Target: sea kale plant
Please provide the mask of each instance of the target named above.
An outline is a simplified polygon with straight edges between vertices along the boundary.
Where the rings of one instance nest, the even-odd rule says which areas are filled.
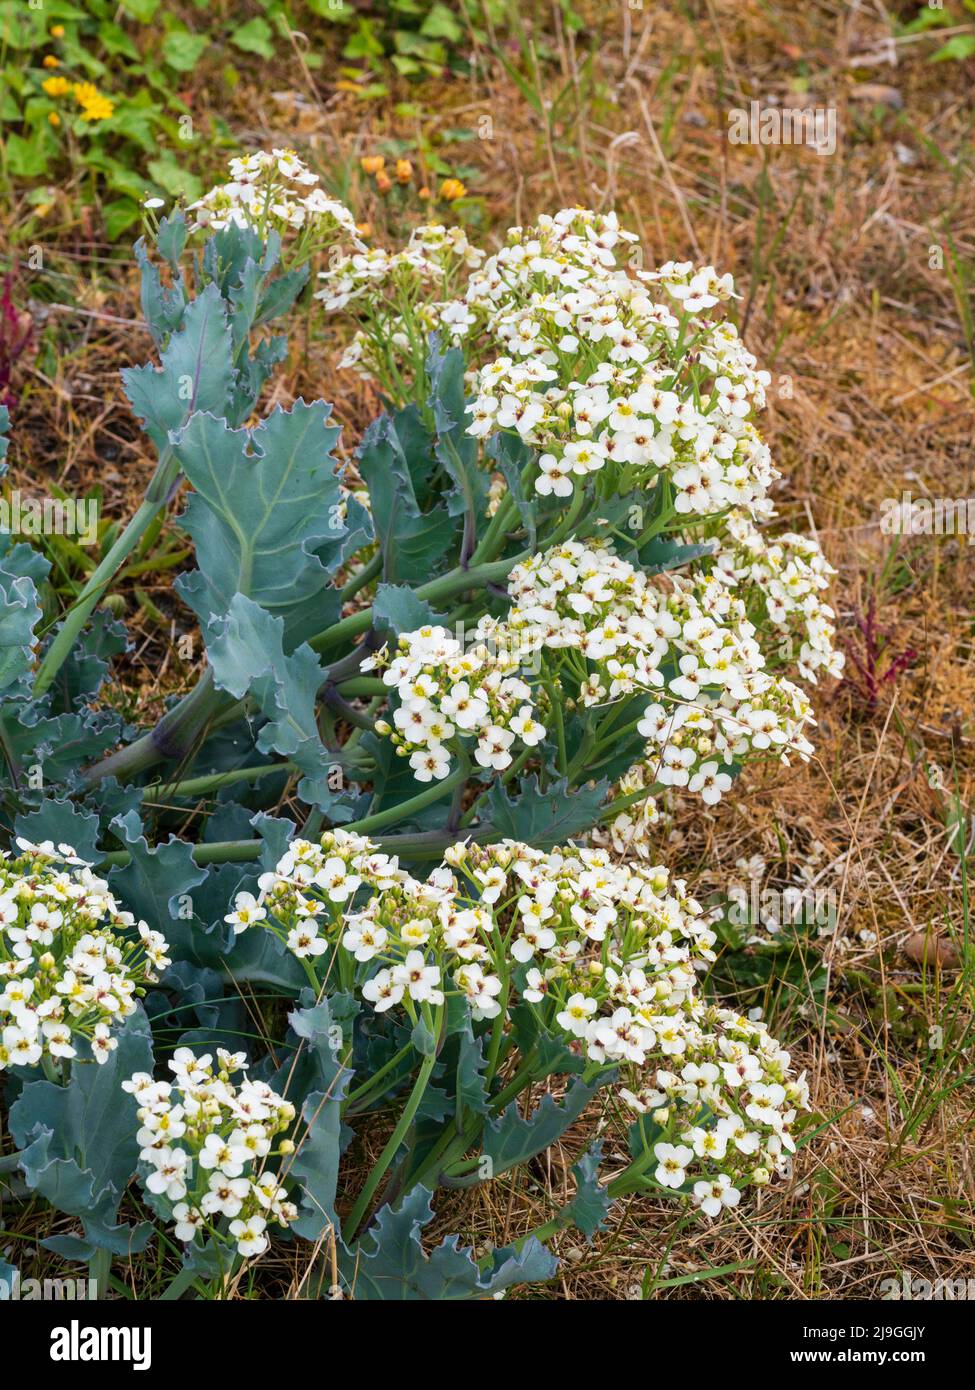
[[[0,1080],[3,1084],[1,1180],[13,1200],[45,1199],[58,1214],[43,1244],[110,1283],[112,1266],[161,1241],[174,1298],[259,1289],[266,1252],[290,1247],[302,1297],[465,1299],[552,1277],[558,1262],[545,1241],[573,1224],[591,1239],[624,1194],[673,1198],[712,1221],[787,1168],[808,1089],[764,1024],[713,1003],[702,982],[716,944],[707,913],[665,864],[653,827],[681,798],[714,816],[748,763],[808,757],[814,720],[805,686],[840,670],[825,591],[831,571],[814,541],[770,528],[773,464],[755,422],[769,384],[724,311],[735,297],[731,278],[681,263],[648,271],[616,217],[573,209],[518,229],[488,258],[457,229],[422,227],[400,253],[365,249],[343,209],[312,195],[300,161],[281,153],[282,200],[269,159],[240,164],[188,222],[177,212],[136,248],[155,360],[122,371],[123,389],[158,461],[143,501],[67,612],[42,623],[46,560],[30,546],[0,537],[3,816],[10,847],[0,865]],[[175,586],[202,639],[203,655],[159,720],[143,728],[109,674],[127,639],[105,602],[124,559],[170,507],[196,555]],[[575,1194],[538,1229],[477,1257],[453,1236],[432,1248],[420,1237],[445,1191],[493,1182],[571,1132]],[[313,311],[328,333],[353,320],[333,397],[353,369],[374,379],[386,407],[357,443],[341,440],[323,399],[261,410],[299,294]],[[606,1104],[629,1117],[628,1152],[598,1136]]]

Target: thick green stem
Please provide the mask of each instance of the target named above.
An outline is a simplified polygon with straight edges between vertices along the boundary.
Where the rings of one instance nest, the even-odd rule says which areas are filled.
[[[346,1242],[350,1243],[355,1236],[367,1212],[380,1183],[396,1155],[412,1124],[424,1095],[436,1062],[436,1053],[432,1052],[423,1059],[416,1082],[397,1125],[393,1133],[372,1170],[344,1226],[343,1234]]]
[[[144,500],[86,583],[65,617],[42,661],[35,680],[34,694],[38,697],[49,688],[68,656],[81,630],[126,558],[138,544],[161,509],[165,506],[170,491],[179,474],[179,468],[172,456],[171,448],[167,447],[160,459]]]

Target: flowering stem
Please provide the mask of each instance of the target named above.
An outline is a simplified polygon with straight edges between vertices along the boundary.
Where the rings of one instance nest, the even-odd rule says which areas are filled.
[[[437,1060],[436,1050],[423,1058],[415,1084],[398,1123],[394,1131],[367,1180],[343,1228],[343,1237],[348,1244],[356,1235],[382,1179],[396,1155],[412,1124],[425,1092]]]
[[[163,476],[167,486],[159,488],[160,497],[153,486],[107,554],[91,575],[65,616],[41,663],[35,679],[34,693],[37,698],[49,688],[68,656],[82,628],[125,559],[140,541],[158,512],[165,504],[171,481],[168,466],[172,461],[167,450],[160,459],[153,482]]]
[[[461,766],[445,779],[435,783],[417,796],[345,826],[345,830],[365,834],[401,820],[407,815],[421,810],[442,798],[466,779],[465,769]]]

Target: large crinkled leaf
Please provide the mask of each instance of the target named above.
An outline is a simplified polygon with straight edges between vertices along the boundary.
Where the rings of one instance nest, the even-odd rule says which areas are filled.
[[[16,717],[12,721],[5,710],[2,717],[8,748],[20,766],[39,773],[45,788],[57,785],[73,791],[80,785],[80,769],[120,742],[124,727],[121,718],[113,711],[98,711],[82,706],[81,713],[57,715],[53,718],[42,717],[46,700],[16,709]]]
[[[571,1168],[576,1181],[576,1191],[572,1200],[562,1211],[561,1216],[570,1221],[591,1241],[594,1235],[603,1227],[612,1202],[606,1186],[599,1183],[599,1167],[603,1150],[603,1140],[597,1140]]]
[[[69,844],[80,857],[93,864],[100,858],[97,843],[99,832],[99,818],[67,800],[44,798],[36,809],[28,814],[19,814],[15,820],[15,833],[37,844],[49,839],[56,845]]]
[[[21,1168],[28,1186],[65,1214],[82,1218],[85,1239],[72,1248],[106,1248],[122,1255],[143,1246],[152,1228],[132,1228],[115,1224],[119,1202],[138,1164],[136,1101],[122,1089],[122,1081],[138,1071],[153,1071],[152,1035],[141,1006],[116,1033],[118,1045],[105,1063],[74,1062],[68,1084],[60,1086],[46,1080],[28,1081],[10,1110],[9,1128],[21,1153]]]
[[[492,1177],[522,1163],[555,1143],[579,1117],[602,1083],[599,1079],[591,1085],[576,1077],[570,1084],[561,1105],[549,1094],[544,1095],[540,1103],[528,1118],[522,1118],[516,1102],[512,1102],[498,1119],[489,1123],[484,1132],[482,1151],[492,1162]]]
[[[296,1129],[297,1150],[289,1166],[289,1176],[298,1183],[301,1191],[300,1216],[292,1229],[305,1239],[316,1241],[337,1225],[334,1208],[341,1155],[350,1135],[341,1118],[341,1103],[354,1073],[342,1064],[351,1051],[351,1035],[358,1006],[350,995],[340,994],[297,1010],[289,1016],[291,1034],[300,1041],[295,1061],[286,1064],[276,1082],[300,1110],[300,1121]]]
[[[588,830],[596,823],[608,789],[608,783],[604,780],[571,793],[564,778],[552,782],[544,792],[540,789],[538,777],[534,774],[523,781],[519,794],[511,799],[499,780],[492,784],[483,817],[498,838],[508,838],[542,848],[564,843],[572,836]]]
[[[432,453],[430,437],[417,423],[416,413],[411,409],[392,416],[385,415],[371,425],[364,438],[358,462],[359,472],[368,486],[375,533],[383,553],[383,578],[390,583],[418,583],[426,581],[451,561],[456,549],[457,524],[444,506],[437,505],[421,513],[415,488],[414,472],[422,476],[428,469]],[[422,468],[419,459],[411,466],[410,452],[424,457]]]
[[[112,829],[131,854],[129,865],[111,870],[109,880],[113,891],[137,917],[145,920],[150,927],[163,933],[170,945],[169,955],[175,960],[186,959],[201,965],[212,965],[214,956],[219,958],[232,936],[232,930],[222,923],[213,930],[199,918],[194,896],[207,879],[209,871],[194,864],[191,843],[174,838],[150,849],[138,813],[131,811],[112,822]]]
[[[250,694],[267,721],[260,730],[257,745],[261,752],[275,751],[295,762],[304,775],[296,790],[303,801],[329,813],[333,820],[352,819],[352,807],[347,796],[333,790],[329,784],[339,755],[324,745],[319,734],[316,713],[317,694],[325,675],[317,656],[306,643],[287,656],[284,651],[285,621],[239,592],[232,597],[226,617],[212,619],[209,630],[208,651],[216,685],[239,699]]]
[[[414,631],[423,626],[444,623],[444,616],[435,612],[428,602],[417,597],[415,590],[405,585],[378,584],[372,607],[374,627],[379,631],[389,630],[396,636],[402,633]]]
[[[322,609],[331,574],[314,553],[317,544],[342,535],[339,482],[331,450],[340,432],[328,423],[331,408],[321,401],[308,404],[299,400],[289,412],[278,408],[255,430],[233,430],[210,414],[197,414],[175,439],[174,454],[195,489],[182,519],[196,546],[198,573],[179,583],[180,592],[200,619],[206,633],[212,620],[228,613],[234,596],[240,592],[270,612],[285,619],[287,650],[322,626]]]
[[[14,573],[5,556],[0,563],[0,697],[8,699],[14,696],[29,694],[33,661],[34,630],[42,615],[34,580],[29,575]]]
[[[162,347],[171,335],[180,327],[187,304],[187,297],[184,279],[178,268],[174,270],[174,283],[171,288],[164,285],[158,268],[149,258],[144,239],[140,238],[135,244],[134,254],[140,269],[140,301],[142,314],[158,347]],[[183,228],[185,237],[185,222]]]
[[[50,699],[52,711],[70,713],[78,704],[95,700],[107,676],[111,659],[125,651],[127,643],[126,627],[106,609],[97,609],[75,643],[50,688]]]
[[[405,1197],[398,1208],[383,1207],[373,1225],[350,1252],[340,1245],[338,1259],[342,1284],[348,1296],[356,1300],[451,1301],[486,1298],[514,1285],[550,1280],[557,1270],[557,1260],[536,1238],[529,1238],[520,1249],[501,1248],[479,1264],[475,1262],[469,1249],[460,1246],[458,1235],[448,1237],[427,1255],[421,1243],[421,1230],[433,1219],[429,1190],[417,1186]]]
[[[172,334],[161,356],[161,367],[148,364],[122,370],[123,385],[133,410],[160,453],[168,446],[170,432],[177,430],[197,411],[207,411],[221,416],[225,413],[233,379],[231,344],[225,305],[217,286],[211,283],[186,307],[180,330]]]

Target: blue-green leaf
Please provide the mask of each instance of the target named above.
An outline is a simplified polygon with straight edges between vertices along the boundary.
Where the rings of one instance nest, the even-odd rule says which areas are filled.
[[[75,1061],[68,1084],[61,1086],[45,1080],[27,1082],[10,1110],[9,1128],[21,1152],[21,1165],[28,1187],[45,1198],[57,1210],[82,1219],[86,1244],[123,1254],[143,1246],[152,1228],[131,1228],[114,1224],[119,1202],[138,1164],[136,1101],[121,1088],[122,1081],[138,1071],[153,1071],[152,1039],[145,1013],[140,1008],[116,1034],[118,1045],[103,1064]]]
[[[498,1119],[489,1123],[484,1132],[483,1153],[492,1160],[494,1176],[519,1165],[551,1145],[577,1120],[602,1083],[599,1079],[590,1085],[576,1077],[570,1084],[562,1103],[557,1105],[550,1094],[546,1094],[528,1119],[522,1117],[516,1102],[512,1102]]]
[[[383,1207],[374,1223],[351,1252],[339,1246],[339,1267],[343,1286],[355,1300],[436,1301],[483,1299],[514,1285],[551,1279],[557,1268],[556,1258],[534,1237],[526,1241],[519,1250],[504,1247],[478,1265],[468,1248],[461,1247],[457,1235],[446,1238],[427,1255],[421,1242],[421,1230],[433,1219],[429,1190],[417,1186],[404,1198],[398,1208]]]
[[[161,355],[161,367],[148,364],[122,370],[123,387],[136,416],[142,420],[146,431],[160,453],[167,447],[170,432],[178,429],[198,410],[224,415],[233,381],[231,342],[225,305],[218,288],[211,283],[186,307],[179,332],[173,333]]]
[[[484,817],[498,838],[510,838],[542,848],[564,843],[572,836],[588,830],[596,823],[608,789],[606,780],[570,793],[565,778],[552,782],[544,792],[540,788],[537,775],[533,774],[523,782],[518,797],[510,798],[499,780],[493,784],[488,795]]]

